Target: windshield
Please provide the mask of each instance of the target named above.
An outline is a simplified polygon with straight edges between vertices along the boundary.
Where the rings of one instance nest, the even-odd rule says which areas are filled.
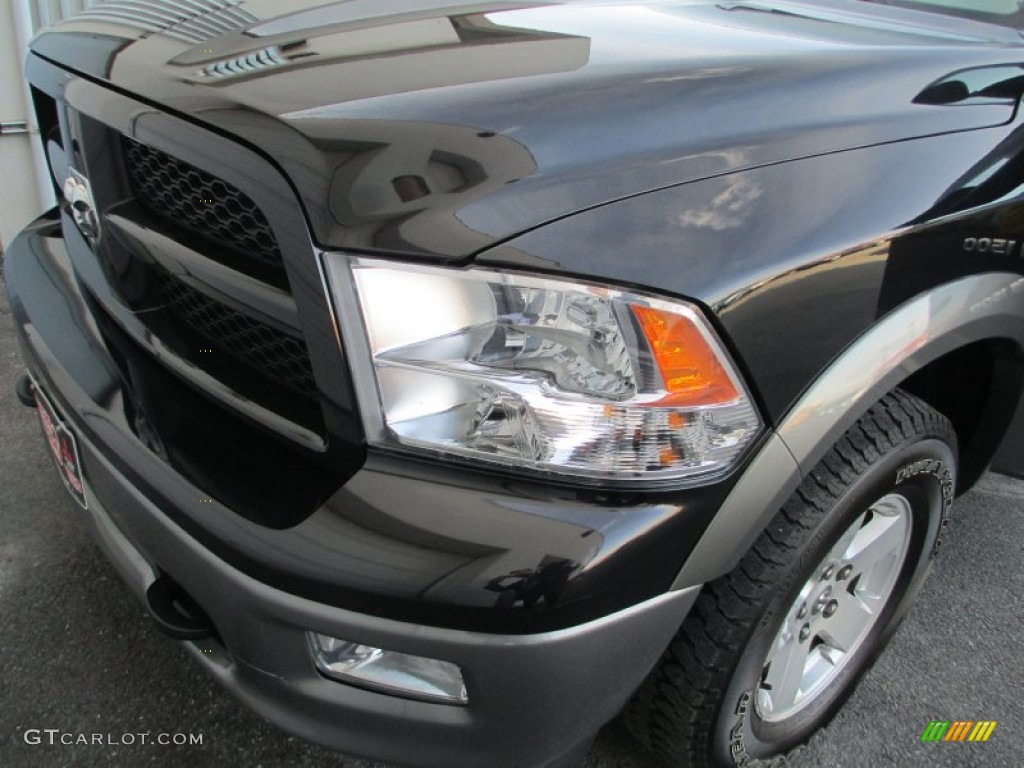
[[[918,10],[924,10],[1017,28],[1024,28],[1024,0],[867,0],[880,4],[902,7]]]

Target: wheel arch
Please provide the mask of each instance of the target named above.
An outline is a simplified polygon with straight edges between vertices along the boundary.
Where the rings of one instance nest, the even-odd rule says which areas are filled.
[[[1005,338],[989,338],[966,344],[932,361],[900,383],[899,387],[926,402],[951,420],[957,433],[959,448],[957,494],[961,495],[974,486],[994,459],[1013,422],[1024,385],[1024,349],[1015,341]]]
[[[942,285],[916,296],[878,321],[848,347],[814,380],[767,438],[723,504],[677,576],[673,589],[704,583],[731,571],[780,507],[836,441],[882,396],[902,385],[940,411],[965,395],[953,385],[943,385],[940,378],[956,365],[982,362],[986,367],[972,392],[988,391],[983,406],[962,409],[960,416],[951,416],[962,443],[965,488],[977,481],[998,449],[1020,397],[1024,374],[1024,277],[1014,273],[993,272],[974,275]],[[961,381],[974,378],[969,370]]]

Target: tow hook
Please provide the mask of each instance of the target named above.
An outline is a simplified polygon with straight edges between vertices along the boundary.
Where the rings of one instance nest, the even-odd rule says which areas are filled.
[[[202,610],[181,587],[168,576],[164,574],[151,584],[146,592],[146,603],[151,615],[158,627],[164,634],[179,640],[198,640],[215,636],[216,632],[211,621]]]
[[[20,377],[17,381],[15,386],[16,394],[20,402],[24,405],[31,408],[35,408],[37,404],[32,383],[27,374]]]

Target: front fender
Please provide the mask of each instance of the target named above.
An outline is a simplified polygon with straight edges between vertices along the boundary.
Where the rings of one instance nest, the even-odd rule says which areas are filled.
[[[846,350],[805,393],[778,426],[775,434],[756,456],[719,511],[677,577],[675,588],[706,582],[731,571],[785,501],[839,438],[876,402],[917,371],[950,352],[978,341],[1005,338],[1024,350],[1024,276],[1012,273],[987,273],[958,280],[922,294],[887,316]]]
[[[477,263],[581,275],[678,295],[703,304],[720,327],[774,431],[724,505],[679,576],[676,586],[699,584],[729,571],[801,480],[845,430],[887,392],[941,356],[977,341],[1004,338],[1024,350],[1024,198],[1018,186],[1024,175],[1024,128],[1016,125],[819,156],[702,180],[620,201],[555,222],[477,256]],[[979,253],[978,241],[1001,244]]]

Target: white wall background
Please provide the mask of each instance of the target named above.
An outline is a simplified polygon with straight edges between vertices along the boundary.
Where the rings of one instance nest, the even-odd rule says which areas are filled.
[[[0,123],[8,129],[0,133],[0,251],[4,248],[22,227],[54,203],[31,110],[24,78],[24,63],[28,41],[35,32],[80,10],[98,4],[100,0],[0,0]],[[20,123],[28,123],[28,133],[8,132],[13,127],[16,132]]]

